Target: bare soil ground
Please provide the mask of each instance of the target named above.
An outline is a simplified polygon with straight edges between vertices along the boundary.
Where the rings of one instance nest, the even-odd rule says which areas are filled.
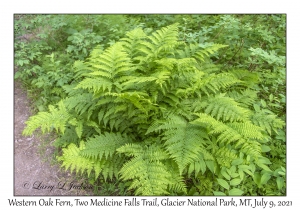
[[[22,132],[25,126],[25,122],[30,116],[30,103],[27,97],[26,91],[22,90],[20,83],[15,82],[14,93],[14,170],[14,196],[31,196],[38,195],[36,196],[51,195],[92,195],[92,186],[82,179],[74,177],[76,176],[65,171],[57,164],[52,164],[54,155],[55,148],[51,144],[53,141],[49,135],[40,137],[34,136],[26,137],[22,136]]]

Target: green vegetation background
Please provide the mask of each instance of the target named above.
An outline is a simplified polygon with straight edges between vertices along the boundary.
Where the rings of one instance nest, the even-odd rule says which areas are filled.
[[[15,79],[20,80],[34,102],[33,107],[36,114],[28,122],[24,134],[29,135],[40,127],[45,132],[54,132],[57,136],[56,145],[59,159],[66,168],[88,177],[90,181],[95,187],[95,193],[101,195],[286,195],[286,133],[285,129],[286,113],[286,18],[285,14],[243,15],[190,15],[186,14],[176,15],[15,15],[14,27],[15,41]],[[120,124],[129,119],[133,121],[123,128]],[[128,173],[135,167],[144,172]],[[116,80],[109,85],[103,78]],[[251,146],[255,151],[245,148]],[[96,78],[101,83],[94,83]],[[226,133],[229,128],[234,131]],[[115,76],[107,76],[107,72]],[[141,164],[149,167],[144,169]]]

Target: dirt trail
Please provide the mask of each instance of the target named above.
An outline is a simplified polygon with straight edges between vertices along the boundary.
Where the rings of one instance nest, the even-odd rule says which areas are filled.
[[[15,82],[14,93],[14,137],[15,135],[14,144],[14,196],[51,195],[92,195],[92,186],[83,180],[77,180],[73,174],[65,172],[57,165],[51,165],[50,163],[53,156],[54,148],[50,145],[51,141],[47,141],[49,145],[43,146],[40,145],[45,144],[46,137],[42,137],[38,138],[34,136],[28,137],[22,136],[22,132],[25,126],[25,122],[30,116],[30,104],[27,98],[27,93],[23,90],[18,82]],[[41,153],[41,148],[43,149]]]

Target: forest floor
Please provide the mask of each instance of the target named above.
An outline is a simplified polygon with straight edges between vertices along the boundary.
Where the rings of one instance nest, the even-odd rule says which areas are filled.
[[[55,149],[52,145],[54,138],[49,135],[43,136],[37,136],[33,135],[29,137],[22,136],[22,132],[25,126],[25,123],[31,115],[30,102],[27,97],[26,91],[22,89],[21,84],[15,80],[14,87],[14,196],[30,196],[57,195],[61,196],[66,195],[78,195],[82,196],[87,195],[92,195],[93,189],[90,184],[81,178],[79,178],[74,175],[64,171],[57,163],[54,158],[55,154]]]

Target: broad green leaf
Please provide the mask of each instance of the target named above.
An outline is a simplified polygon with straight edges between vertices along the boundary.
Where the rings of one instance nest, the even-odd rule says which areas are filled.
[[[251,159],[250,155],[247,155],[246,161],[247,160],[249,163]]]
[[[245,172],[251,176],[253,176],[253,173],[249,170],[251,170],[250,166],[246,165],[239,165],[238,168],[244,172]]]
[[[222,192],[218,191],[215,191],[213,192],[215,196],[226,196],[226,194]]]
[[[262,145],[261,148],[262,148],[262,152],[268,152],[272,149],[270,147],[266,145]]]
[[[199,164],[200,162],[200,166],[202,173],[203,174],[204,174],[206,170],[206,165],[204,161],[200,161]]]
[[[195,169],[195,175],[199,173],[201,168],[201,166],[199,162],[196,162],[194,163],[195,167],[194,165]]]
[[[79,121],[76,128],[75,129],[76,133],[78,137],[78,138],[82,138],[81,137],[83,130],[83,122],[81,121]]]
[[[230,180],[231,178],[225,170],[222,170],[221,173],[227,180]]]
[[[205,161],[206,164],[210,171],[213,173],[215,172],[214,161]]]
[[[256,167],[255,164],[251,163],[249,166],[251,171],[254,173],[256,171]]]
[[[260,157],[257,162],[264,164],[272,164],[268,158],[264,157]]]
[[[261,163],[257,163],[258,166],[267,171],[272,171],[269,167],[264,164]]]
[[[243,160],[241,159],[237,159],[233,161],[232,161],[231,165],[235,166],[233,165],[239,165],[243,163]]]
[[[243,194],[245,192],[237,188],[232,188],[234,189],[229,190],[229,195],[234,196],[239,196]]]
[[[263,107],[266,107],[266,102],[265,101],[261,99],[261,103]]]
[[[236,171],[236,166],[232,166],[230,169],[231,172],[230,175]]]
[[[256,104],[254,104],[254,108],[256,112],[259,112],[260,110],[260,106]]]
[[[238,178],[234,178],[236,179],[232,179],[230,182],[230,185],[233,186],[239,185],[240,184],[242,180]]]
[[[267,173],[264,173],[261,177],[260,185],[261,183],[262,185],[267,183],[268,181],[271,177],[271,175]]]
[[[274,98],[273,94],[270,94],[269,99],[271,102],[272,102]]]
[[[277,177],[277,179],[276,180],[278,189],[281,190],[284,185],[284,179],[281,177]]]
[[[262,184],[260,183],[261,179],[261,177],[260,172],[259,174],[258,172],[254,174],[254,182],[258,185]]]
[[[241,179],[244,179],[245,174],[244,173],[242,169],[239,169],[238,172]]]
[[[231,176],[233,178],[235,178],[239,176],[239,173],[232,173]]]
[[[218,183],[223,187],[228,190],[229,188],[229,184],[223,179],[217,179]]]

